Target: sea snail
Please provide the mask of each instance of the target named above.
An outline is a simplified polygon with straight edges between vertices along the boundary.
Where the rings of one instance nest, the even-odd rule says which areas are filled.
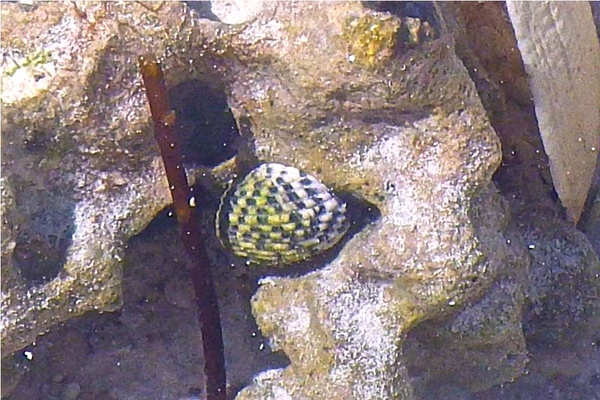
[[[224,195],[217,216],[217,233],[224,246],[230,248],[235,255],[246,259],[249,263],[260,264],[283,265],[305,260],[335,245],[347,232],[349,224],[346,214],[346,204],[341,200],[328,188],[314,177],[295,168],[275,163],[267,163],[256,167],[237,184],[231,187]]]

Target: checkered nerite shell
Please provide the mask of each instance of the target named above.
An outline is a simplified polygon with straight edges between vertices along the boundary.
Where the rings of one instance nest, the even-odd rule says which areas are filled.
[[[314,177],[295,168],[273,163],[259,165],[224,195],[217,217],[217,232],[222,243],[233,251],[237,256],[245,258],[251,263],[279,265],[289,264],[307,259],[335,245],[347,232],[349,225],[346,215],[346,204]]]

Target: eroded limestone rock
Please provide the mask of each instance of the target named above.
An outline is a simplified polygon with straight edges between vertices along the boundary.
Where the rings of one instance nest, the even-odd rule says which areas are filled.
[[[158,55],[178,53],[165,63],[174,82],[188,78],[182,71],[190,69],[189,57],[181,58],[193,43],[185,40],[193,25],[189,12],[182,4],[145,5],[137,3],[35,3],[31,6],[2,3],[3,37],[7,39],[2,67],[2,129],[3,189],[12,191],[11,200],[3,202],[2,285],[2,352],[7,354],[25,346],[54,324],[90,310],[111,311],[119,306],[122,259],[126,240],[143,229],[170,200],[161,162],[152,135],[144,91],[140,90],[137,57],[150,50]],[[167,21],[180,21],[177,27]]]
[[[500,158],[500,147],[467,73],[452,51],[452,39],[445,35],[420,42],[415,48],[394,41],[399,37],[387,32],[400,32],[404,22],[391,14],[373,12],[353,3],[338,3],[329,6],[314,4],[294,8],[294,16],[314,22],[301,32],[285,30],[291,14],[282,3],[275,17],[279,24],[255,22],[255,29],[264,29],[264,35],[277,37],[283,46],[257,49],[258,54],[268,52],[272,59],[269,69],[241,71],[232,94],[233,112],[240,118],[251,119],[255,150],[260,159],[296,165],[320,177],[336,190],[348,191],[380,208],[381,217],[351,238],[331,263],[301,277],[266,278],[254,299],[254,313],[263,333],[270,337],[274,347],[284,351],[292,361],[290,367],[261,376],[254,385],[240,393],[239,398],[318,398],[326,395],[332,398],[413,398],[402,350],[404,336],[417,322],[444,314],[483,294],[503,270],[526,272],[527,257],[509,246],[503,236],[505,223],[500,200],[489,182]],[[478,329],[486,333],[477,336],[470,325],[461,336],[464,341],[496,340],[504,353],[516,353],[522,361],[505,366],[500,356],[497,367],[504,368],[495,382],[514,378],[523,369],[525,349],[520,326],[521,282],[507,282],[505,293],[487,301],[490,309],[509,298],[505,319],[481,321]],[[372,51],[355,54],[356,43],[366,44]],[[328,52],[328,64],[321,63],[319,53]]]

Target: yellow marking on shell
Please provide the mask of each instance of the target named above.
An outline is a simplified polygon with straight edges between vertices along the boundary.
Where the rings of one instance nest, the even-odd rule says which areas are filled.
[[[261,197],[266,199],[270,194],[271,196],[270,189],[275,186],[273,185],[265,185],[259,189],[260,195]]]
[[[261,193],[261,196],[256,198],[255,199],[257,208],[258,207],[262,207],[268,204],[268,200],[266,196],[265,195]]]
[[[259,240],[261,239],[261,235],[260,232],[252,232],[251,235],[252,238],[258,241]]]
[[[237,233],[238,238],[241,238],[243,233],[249,232],[251,231],[251,227],[249,225],[241,224],[243,225],[238,225],[236,235]]]
[[[258,227],[261,232],[263,232],[268,233],[272,231],[272,226],[268,225],[265,225],[259,224]]]
[[[274,255],[272,251],[255,249],[250,253],[257,258],[265,261],[269,261],[273,260]]]
[[[303,249],[295,249],[282,253],[281,255],[281,259],[286,263],[292,263],[296,262],[301,261],[307,258],[310,254],[309,252],[301,251]]]
[[[250,214],[245,216],[245,218],[244,223],[249,225],[253,227],[255,226],[259,226],[258,217],[255,212]]]
[[[311,247],[319,244],[320,240],[317,238],[312,238],[314,239],[309,239],[305,241],[299,243],[299,245],[306,248],[310,248]]]
[[[270,216],[273,215],[277,215],[278,211],[273,206],[269,205],[268,204],[265,208],[266,214]]]
[[[255,250],[255,246],[254,243],[240,241],[238,245],[242,250]]]
[[[267,222],[270,225],[275,225],[273,226],[280,225],[282,222],[282,218],[283,218],[285,214],[270,214],[272,215],[268,215]]]
[[[296,224],[292,222],[293,223],[290,223],[282,224],[281,227],[284,231],[290,232],[294,230],[296,228]],[[289,217],[288,215],[288,219],[289,221]]]
[[[288,244],[272,242],[273,243],[267,243],[266,246],[267,250],[281,252],[285,251],[289,249],[289,245]]]
[[[274,241],[283,239],[283,233],[281,232],[270,232],[269,234],[269,238]]]

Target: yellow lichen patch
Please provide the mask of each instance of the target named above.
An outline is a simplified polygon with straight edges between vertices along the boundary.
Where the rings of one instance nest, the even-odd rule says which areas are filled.
[[[385,14],[371,13],[360,17],[350,19],[344,29],[342,36],[348,45],[348,61],[359,64],[369,68],[374,68],[380,63],[390,58],[393,54],[393,49],[396,43],[396,34],[400,26],[400,22],[393,17]]]

